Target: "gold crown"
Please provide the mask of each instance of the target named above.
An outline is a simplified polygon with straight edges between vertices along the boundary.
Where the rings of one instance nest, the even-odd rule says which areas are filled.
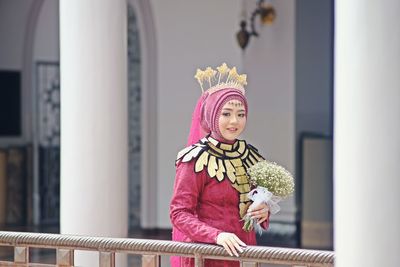
[[[247,85],[247,75],[243,74],[239,75],[237,72],[236,67],[230,69],[225,62],[221,66],[217,67],[217,70],[212,69],[211,67],[207,67],[204,71],[200,69],[197,69],[196,74],[193,78],[196,78],[200,85],[203,93],[206,91],[210,93],[210,94],[219,90],[226,88],[233,88],[237,89],[243,93],[245,93],[244,86]],[[207,85],[206,90],[204,89]]]

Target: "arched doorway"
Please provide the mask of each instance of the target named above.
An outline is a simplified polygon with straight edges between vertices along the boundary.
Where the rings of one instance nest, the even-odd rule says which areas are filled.
[[[140,87],[140,94],[133,89],[131,95],[141,98],[138,105],[128,112],[134,112],[140,106],[140,114],[136,114],[140,119],[140,130],[141,134],[140,138],[130,142],[130,150],[135,148],[140,145],[140,152],[130,158],[136,157],[140,154],[140,163],[139,177],[134,171],[130,177],[130,206],[133,201],[137,201],[134,206],[130,208],[129,215],[130,218],[129,227],[154,228],[157,226],[157,197],[152,193],[157,191],[157,149],[157,60],[157,53],[154,22],[152,12],[149,1],[145,0],[128,0],[128,20],[130,15],[134,15],[135,19],[135,23],[130,26],[128,21],[128,32],[132,29],[136,29],[128,39],[137,41],[131,44],[132,51],[128,47],[128,54],[136,50],[140,64],[135,64],[135,56],[132,57],[133,62],[132,67],[133,71],[138,66],[138,70],[131,73],[131,66],[128,67],[129,74],[129,78],[135,75]],[[137,49],[132,45],[137,44]],[[137,133],[131,136],[139,136]],[[140,220],[136,217],[140,214]],[[138,176],[140,181],[135,180]],[[135,39],[135,33],[138,38]],[[136,193],[139,188],[140,192]],[[136,175],[135,179],[132,175]]]

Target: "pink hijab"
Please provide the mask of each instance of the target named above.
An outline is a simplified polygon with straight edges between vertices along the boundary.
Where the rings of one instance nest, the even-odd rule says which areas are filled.
[[[224,105],[228,102],[232,100],[237,100],[243,103],[247,114],[248,108],[247,100],[240,90],[233,88],[225,88],[211,93],[207,91],[202,94],[197,103],[194,111],[192,117],[192,122],[187,145],[191,145],[198,142],[201,139],[207,135],[210,134],[219,141],[226,142],[226,140],[222,136],[219,127],[219,118],[222,109]]]

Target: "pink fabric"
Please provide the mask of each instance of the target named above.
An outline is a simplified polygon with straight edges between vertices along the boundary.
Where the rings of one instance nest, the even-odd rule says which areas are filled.
[[[192,120],[191,127],[188,139],[187,146],[188,146],[192,145],[196,143],[205,136],[206,136],[207,133],[205,133],[201,126],[201,110],[204,100],[206,96],[205,94],[202,94],[198,100],[194,111],[192,115]]]
[[[248,113],[248,108],[247,101],[244,95],[238,89],[230,88],[219,90],[211,94],[207,91],[201,95],[197,103],[194,111],[192,115],[192,122],[187,144],[188,146],[198,142],[202,138],[211,133],[213,137],[222,142],[226,141],[222,136],[218,127],[218,122],[221,111],[223,106],[228,102],[232,100],[238,100],[242,102],[245,106],[246,114]]]
[[[256,239],[254,231],[246,232],[242,230],[243,222],[240,218],[238,205],[239,201],[239,194],[232,186],[228,178],[219,183],[215,178],[211,179],[205,171],[196,174],[193,172],[195,160],[185,163],[179,163],[177,167],[174,191],[170,206],[170,218],[173,226],[172,239],[176,241],[209,243],[216,244],[216,238],[220,232],[229,232],[234,233],[244,242],[248,245],[256,245]],[[178,257],[171,257],[171,267],[190,267],[194,266],[194,262],[192,258]],[[235,261],[205,260],[205,266],[210,267],[215,267],[240,266],[239,262]],[[268,222],[261,226],[268,228]]]

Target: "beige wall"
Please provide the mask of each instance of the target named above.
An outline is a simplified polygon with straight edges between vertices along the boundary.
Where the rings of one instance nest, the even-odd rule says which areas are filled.
[[[175,0],[171,1],[157,0],[151,0],[152,5],[156,32],[158,62],[157,60],[158,108],[157,136],[158,148],[157,182],[158,187],[157,196],[157,226],[163,228],[170,227],[169,212],[169,202],[171,197],[175,171],[174,162],[177,152],[185,146],[190,125],[191,115],[198,97],[202,91],[193,77],[197,67],[203,68],[210,65],[215,67],[225,60],[227,64],[238,66],[238,70],[242,70],[241,57],[241,52],[235,41],[235,34],[238,29],[239,7],[239,1],[223,0],[191,1]]]
[[[0,0],[0,69],[7,70],[21,70],[23,62],[23,47],[25,31],[30,5],[31,7],[32,0],[13,0],[15,1]]]
[[[295,1],[270,1],[276,10],[277,16],[275,22],[271,25],[260,26],[258,22],[256,23],[260,37],[251,39],[244,57],[244,69],[249,74],[247,93],[250,107],[249,119],[246,134],[246,139],[255,145],[267,159],[275,161],[294,173],[295,169]],[[282,202],[282,208],[281,212],[273,216],[273,220],[293,221],[295,209],[294,198]],[[256,5],[256,1],[247,1],[247,11],[252,11]]]
[[[59,60],[59,1],[49,0],[45,0],[42,6],[38,20],[37,24],[37,28],[35,34],[33,56],[34,56],[34,60],[58,62]]]

